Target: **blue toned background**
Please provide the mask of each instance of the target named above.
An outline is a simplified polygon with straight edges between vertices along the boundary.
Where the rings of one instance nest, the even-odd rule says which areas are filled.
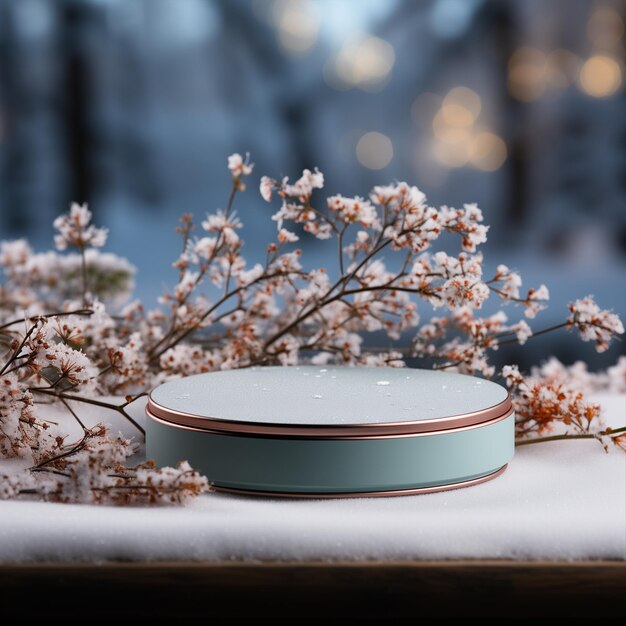
[[[180,249],[173,231],[180,212],[202,213],[224,205],[230,186],[225,157],[230,153],[250,151],[256,167],[247,192],[238,199],[238,212],[247,225],[245,255],[251,262],[260,257],[276,226],[256,190],[260,174],[297,176],[303,167],[319,166],[326,176],[328,193],[365,194],[372,185],[402,178],[421,187],[435,205],[478,201],[492,230],[485,250],[488,268],[503,262],[520,271],[528,287],[545,281],[552,293],[551,307],[534,322],[539,328],[564,319],[567,301],[593,292],[600,305],[626,316],[624,265],[626,249],[626,109],[623,1],[551,0],[0,0],[0,238],[28,237],[38,250],[51,246],[52,219],[73,201],[88,201],[98,223],[111,228],[108,249],[128,257],[138,268],[137,295],[151,302],[176,279],[169,265]],[[502,352],[501,359],[516,358],[523,366],[554,353],[567,362],[581,358],[596,366],[611,364],[624,347],[618,343],[608,355],[599,355],[564,332],[529,342],[522,353]],[[312,263],[326,263],[324,246],[308,239],[303,246]]]

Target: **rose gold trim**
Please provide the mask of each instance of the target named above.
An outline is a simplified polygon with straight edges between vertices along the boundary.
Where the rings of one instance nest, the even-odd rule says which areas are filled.
[[[245,431],[231,431],[197,427],[169,421],[153,414],[147,404],[145,410],[147,416],[157,422],[170,427],[206,434],[247,437],[286,439],[346,440],[383,439],[417,437],[452,433],[476,428],[489,426],[505,419],[514,414],[512,405],[508,412],[489,421],[474,423],[453,428],[418,432],[410,432],[394,434],[383,434],[370,430],[365,434],[361,435],[351,434],[313,434],[310,430],[298,429],[284,429],[279,433],[264,432],[256,433]]]
[[[262,491],[233,488],[221,487],[213,484],[215,491],[239,495],[306,499],[332,499],[343,498],[384,497],[425,494],[446,491],[473,486],[493,479],[503,474],[509,464],[506,464],[498,470],[488,475],[464,481],[444,485],[400,490],[379,491],[367,492],[352,492],[306,493]]]
[[[344,425],[275,424],[264,422],[235,421],[209,417],[203,417],[167,408],[157,403],[149,396],[146,410],[152,416],[173,424],[217,432],[258,435],[269,435],[286,436],[295,435],[307,437],[334,437],[352,436],[393,435],[425,433],[454,429],[465,426],[484,423],[511,413],[512,407],[511,397],[508,393],[506,399],[498,404],[478,411],[437,419],[396,422]]]

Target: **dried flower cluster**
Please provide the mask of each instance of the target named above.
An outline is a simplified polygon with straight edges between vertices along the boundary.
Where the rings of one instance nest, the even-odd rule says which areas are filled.
[[[544,285],[522,292],[520,275],[501,264],[493,276],[484,277],[480,245],[486,241],[488,228],[477,205],[430,207],[422,191],[403,182],[374,188],[368,198],[334,195],[321,204],[315,196],[325,183],[320,170],[305,170],[299,180],[261,178],[260,193],[267,202],[277,201],[277,238],[268,244],[264,262],[248,265],[242,254],[241,221],[233,209],[236,194],[245,190],[244,179],[254,171],[249,159],[234,153],[227,160],[233,183],[226,208],[206,216],[197,234],[191,215],[181,217],[182,252],[173,264],[179,277],[154,310],[127,299],[133,287],[134,269],[126,260],[100,251],[108,232],[93,225],[88,207],[73,205],[68,214],[55,219],[57,252],[35,253],[24,240],[2,242],[0,252],[4,281],[0,286],[0,456],[27,459],[28,470],[2,478],[0,498],[29,494],[49,499],[82,502],[181,502],[208,489],[207,481],[184,463],[177,468],[156,468],[149,463],[129,468],[124,464],[136,448],[128,439],[113,436],[104,426],[85,427],[77,407],[84,403],[120,413],[143,432],[127,410],[131,403],[168,378],[214,370],[270,364],[292,365],[299,362],[403,366],[405,357],[421,358],[429,365],[492,377],[497,373],[489,360],[490,352],[509,342],[523,343],[534,335],[560,328],[574,330],[601,351],[624,329],[616,314],[601,310],[590,297],[573,302],[562,325],[534,332],[524,319],[510,322],[503,311],[483,318],[478,313],[487,299],[522,305],[526,319],[533,319],[550,297]],[[556,421],[571,426],[573,433],[622,440],[599,424],[599,410],[565,383],[576,378],[553,363],[524,379],[514,367],[505,368],[504,375],[515,394],[519,417],[519,437],[543,434]],[[304,267],[296,244],[302,235],[333,241],[337,269]],[[51,402],[63,405],[82,430],[83,436],[75,442],[46,419],[46,407]],[[394,341],[412,335],[409,347],[385,351],[364,350],[365,333],[383,331]],[[626,386],[626,368],[623,362],[603,376],[617,386]],[[457,238],[457,255],[431,249],[442,237]],[[420,324],[419,302],[445,312]],[[107,400],[108,396],[124,397],[122,404]],[[382,261],[386,251],[391,263]]]
[[[516,366],[505,366],[502,373],[512,393],[516,416],[516,434],[520,445],[527,443],[572,438],[597,439],[607,450],[612,443],[626,451],[626,428],[612,429],[603,423],[600,404],[588,401],[585,397],[585,392],[606,389],[621,393],[626,392],[626,357],[621,357],[615,366],[600,374],[589,373],[583,363],[579,362],[568,368],[553,358],[539,368],[534,368],[530,376],[523,376]],[[557,434],[544,436],[559,424],[561,431]]]

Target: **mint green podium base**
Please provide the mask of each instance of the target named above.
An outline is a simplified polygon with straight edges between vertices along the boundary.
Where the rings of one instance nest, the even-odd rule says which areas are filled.
[[[204,474],[216,488],[259,494],[308,495],[322,496],[329,495],[375,494],[391,492],[461,486],[495,474],[512,459],[514,452],[514,413],[506,418],[487,424],[432,434],[426,434],[345,439],[280,438],[219,434],[171,424],[153,417],[147,421],[146,444],[148,458],[154,458],[160,466],[174,465],[185,459],[197,470]]]

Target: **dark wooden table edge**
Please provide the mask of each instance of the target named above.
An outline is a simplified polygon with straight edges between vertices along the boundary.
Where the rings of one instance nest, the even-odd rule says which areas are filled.
[[[499,617],[514,614],[518,616],[619,616],[626,592],[626,560],[543,561],[493,559],[475,560],[251,561],[108,561],[100,563],[66,562],[0,563],[0,593],[13,598],[33,617],[49,616],[53,606],[67,607],[59,598],[71,599],[72,610],[86,611],[95,596],[118,599],[115,604],[97,603],[100,616],[116,616],[123,606],[125,616],[192,617],[200,614],[218,619],[253,617],[316,618],[331,615],[378,619],[422,616],[435,617],[481,616]],[[28,601],[34,593],[38,599],[36,603]]]
[[[29,560],[0,562],[0,572],[15,569],[44,569],[48,568],[98,570],[105,568],[156,569],[161,568],[185,569],[254,568],[278,568],[283,569],[308,567],[313,568],[394,568],[398,567],[417,568],[473,568],[477,567],[536,568],[589,568],[606,567],[626,570],[626,556],[625,559],[570,559],[566,560],[518,559],[399,559],[340,559],[264,560],[245,560],[239,559],[217,560],[131,560],[127,559],[94,561]]]

